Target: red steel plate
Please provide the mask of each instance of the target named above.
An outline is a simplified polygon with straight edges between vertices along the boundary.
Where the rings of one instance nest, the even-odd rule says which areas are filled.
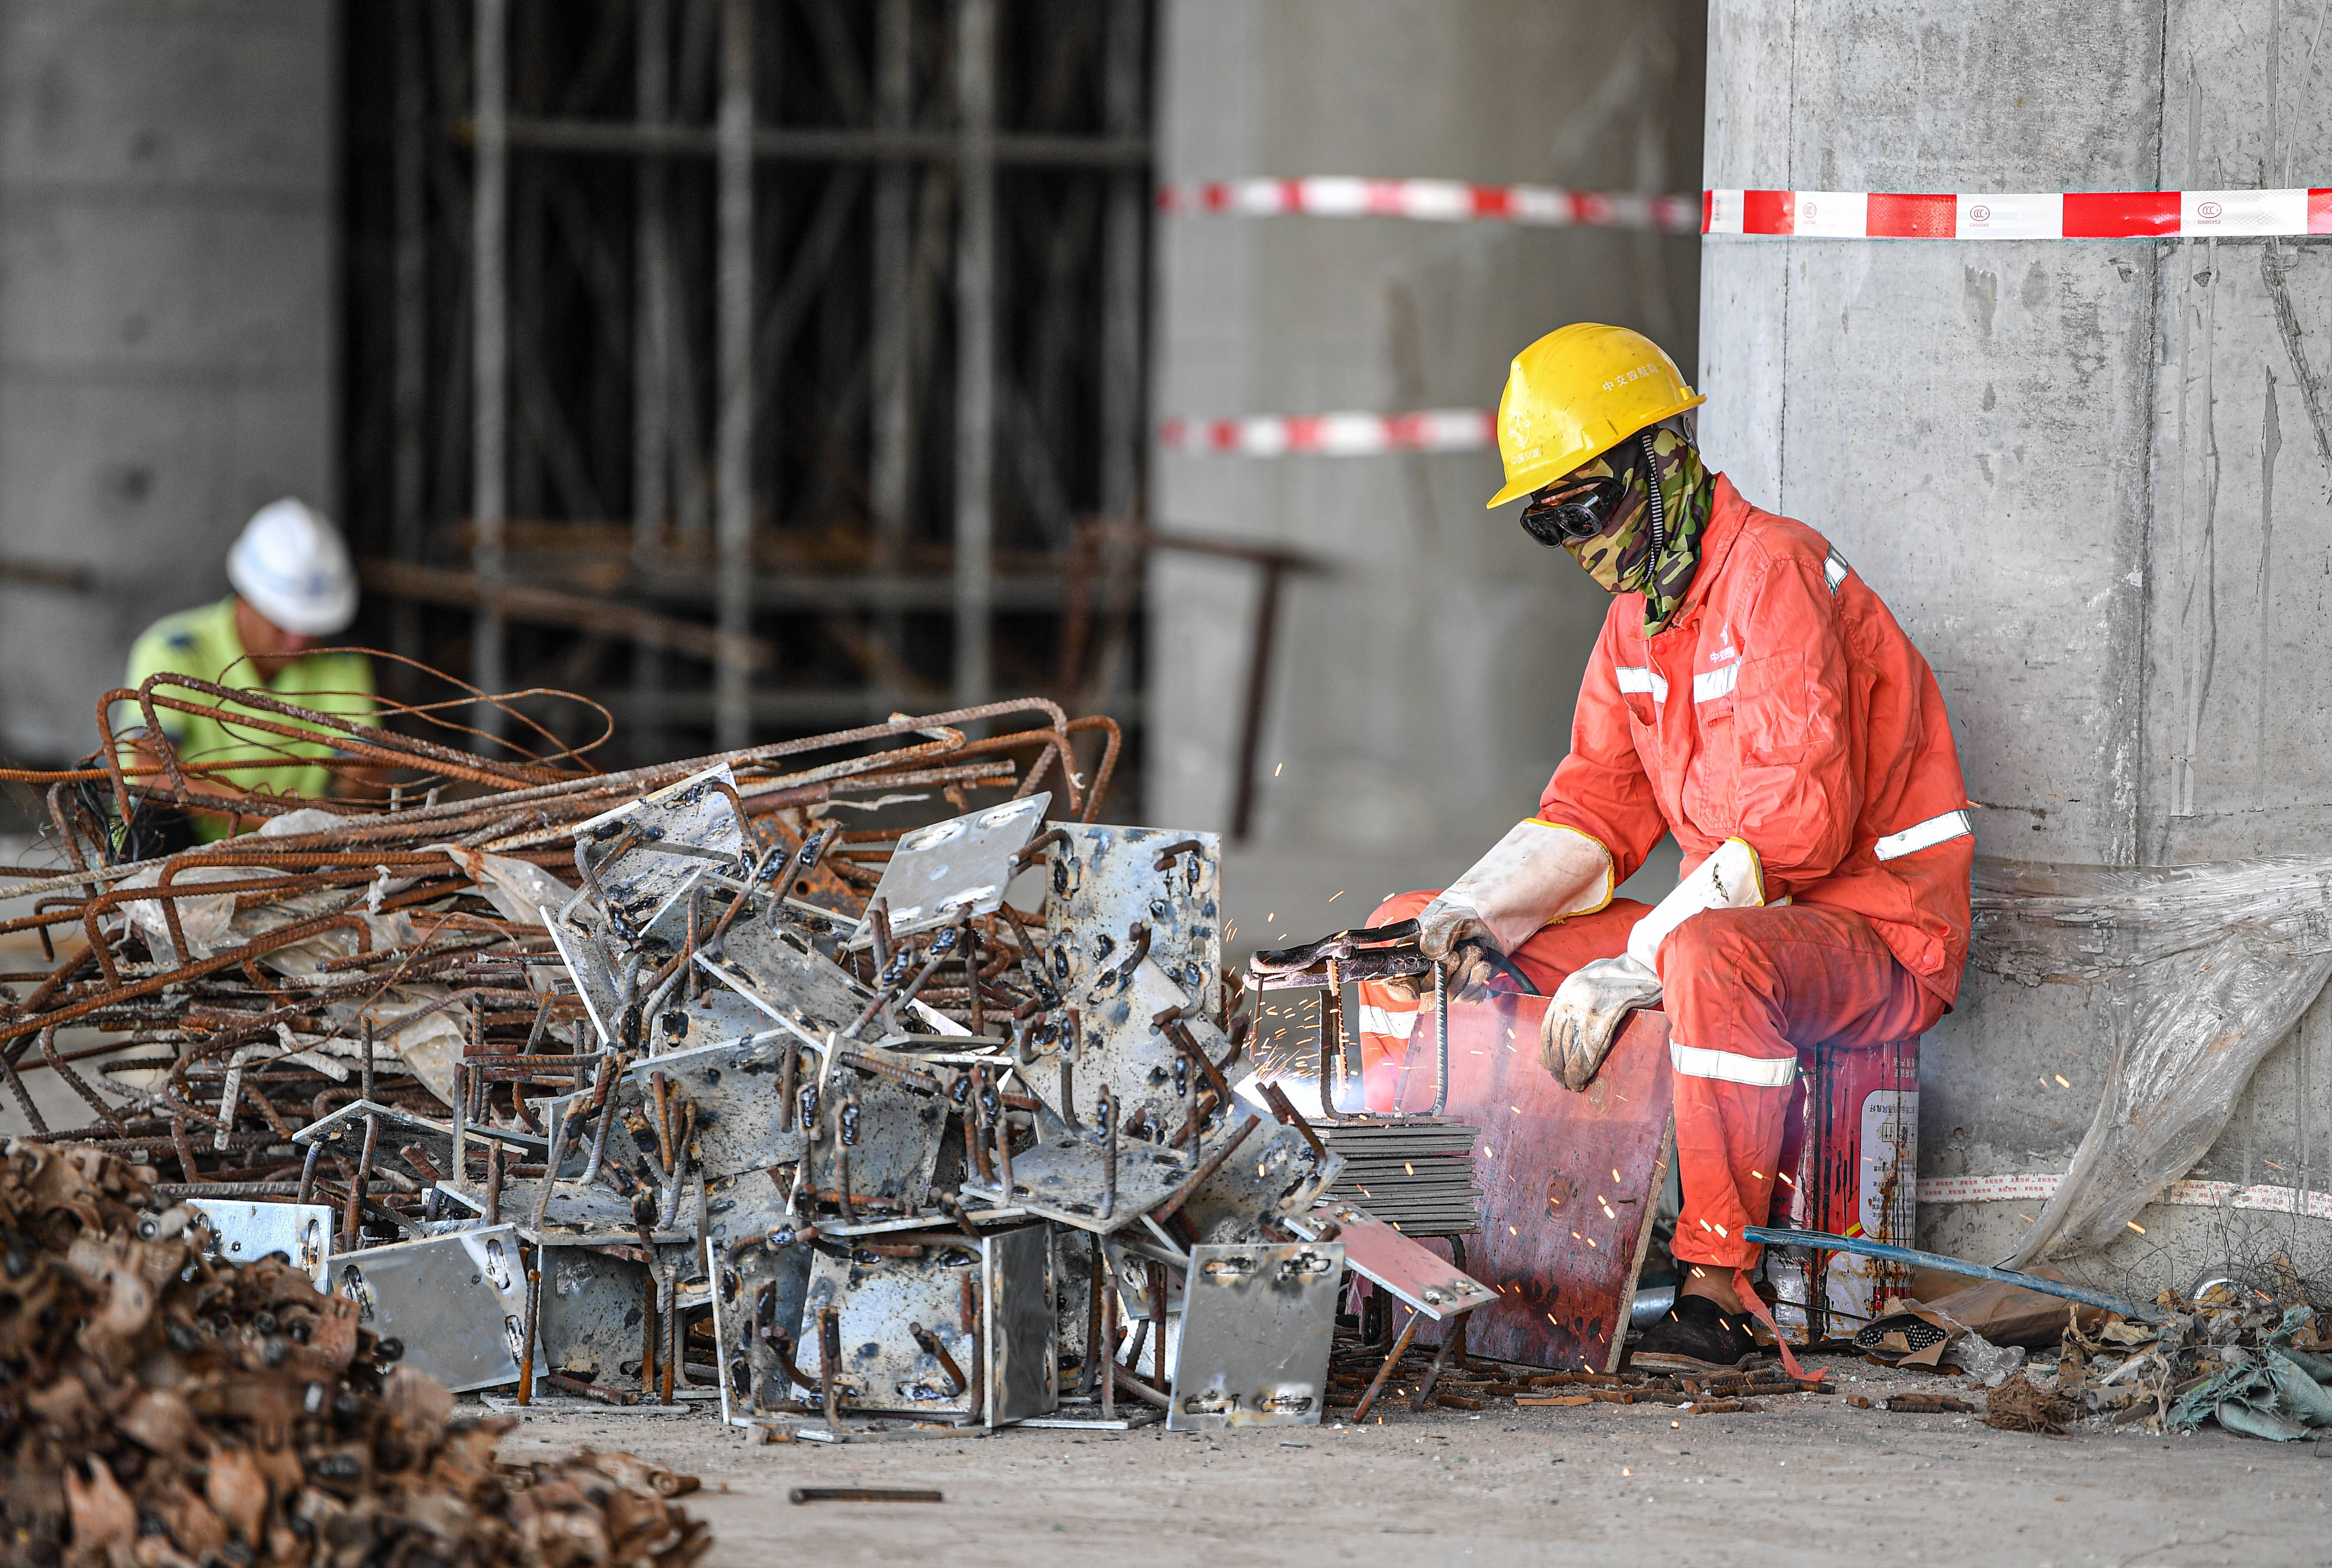
[[[1485,1229],[1464,1239],[1467,1274],[1499,1289],[1500,1300],[1469,1315],[1468,1353],[1543,1366],[1603,1371],[1613,1369],[1649,1217],[1672,1152],[1671,1081],[1666,1015],[1647,1009],[1631,1015],[1597,1078],[1582,1095],[1565,1089],[1538,1065],[1538,1033],[1546,999],[1504,995],[1480,1004],[1450,1005],[1450,1091],[1445,1114],[1480,1128],[1474,1153]],[[1430,1013],[1414,1033],[1399,1095],[1400,1110],[1427,1111],[1433,1101]]]

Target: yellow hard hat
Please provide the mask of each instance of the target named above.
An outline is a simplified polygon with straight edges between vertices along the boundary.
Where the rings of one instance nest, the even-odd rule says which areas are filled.
[[[1669,357],[1648,338],[1631,330],[1592,323],[1572,323],[1544,336],[1514,359],[1498,411],[1496,434],[1507,483],[1486,503],[1492,509],[1536,491],[1637,431],[1705,402],[1685,380]]]

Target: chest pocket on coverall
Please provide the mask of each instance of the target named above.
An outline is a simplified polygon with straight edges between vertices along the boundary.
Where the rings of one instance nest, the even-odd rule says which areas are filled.
[[[1801,650],[1791,649],[1742,662],[1736,689],[1741,704],[1738,741],[1741,759],[1752,766],[1792,765],[1803,760],[1817,717],[1818,702],[1808,685],[1811,675]],[[1821,722],[1828,728],[1826,713]]]
[[[1693,713],[1695,752],[1686,778],[1681,800],[1685,812],[1706,836],[1722,838],[1738,830],[1736,794],[1739,758],[1734,691],[1729,687],[1703,697],[1700,683],[1696,683]],[[1716,674],[1731,674],[1738,666],[1719,665]]]
[[[1632,743],[1648,775],[1656,776],[1661,751],[1658,724],[1659,704],[1649,691],[1623,688],[1620,694],[1621,703],[1628,715]]]

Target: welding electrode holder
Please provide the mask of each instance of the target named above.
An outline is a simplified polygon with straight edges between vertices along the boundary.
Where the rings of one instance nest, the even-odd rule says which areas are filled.
[[[1335,1124],[1378,1116],[1388,1120],[1419,1114],[1438,1117],[1445,1113],[1448,1093],[1448,965],[1426,957],[1419,942],[1419,923],[1413,919],[1378,927],[1353,928],[1293,948],[1258,951],[1249,958],[1248,979],[1253,990],[1322,990],[1317,1050],[1319,1096],[1324,1120]],[[1358,1031],[1347,1032],[1341,990],[1345,982],[1410,980],[1431,971],[1434,981],[1434,1097],[1430,1112],[1345,1114],[1335,1108],[1336,1095],[1349,1085],[1349,1063],[1359,1051]],[[1528,994],[1537,994],[1534,987],[1501,958],[1498,964],[1515,976]]]

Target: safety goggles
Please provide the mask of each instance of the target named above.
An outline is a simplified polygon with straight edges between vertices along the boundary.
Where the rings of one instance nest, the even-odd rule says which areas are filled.
[[[1624,479],[1611,478],[1550,487],[1535,494],[1519,518],[1523,528],[1542,544],[1552,547],[1582,541],[1602,531],[1626,492]]]

